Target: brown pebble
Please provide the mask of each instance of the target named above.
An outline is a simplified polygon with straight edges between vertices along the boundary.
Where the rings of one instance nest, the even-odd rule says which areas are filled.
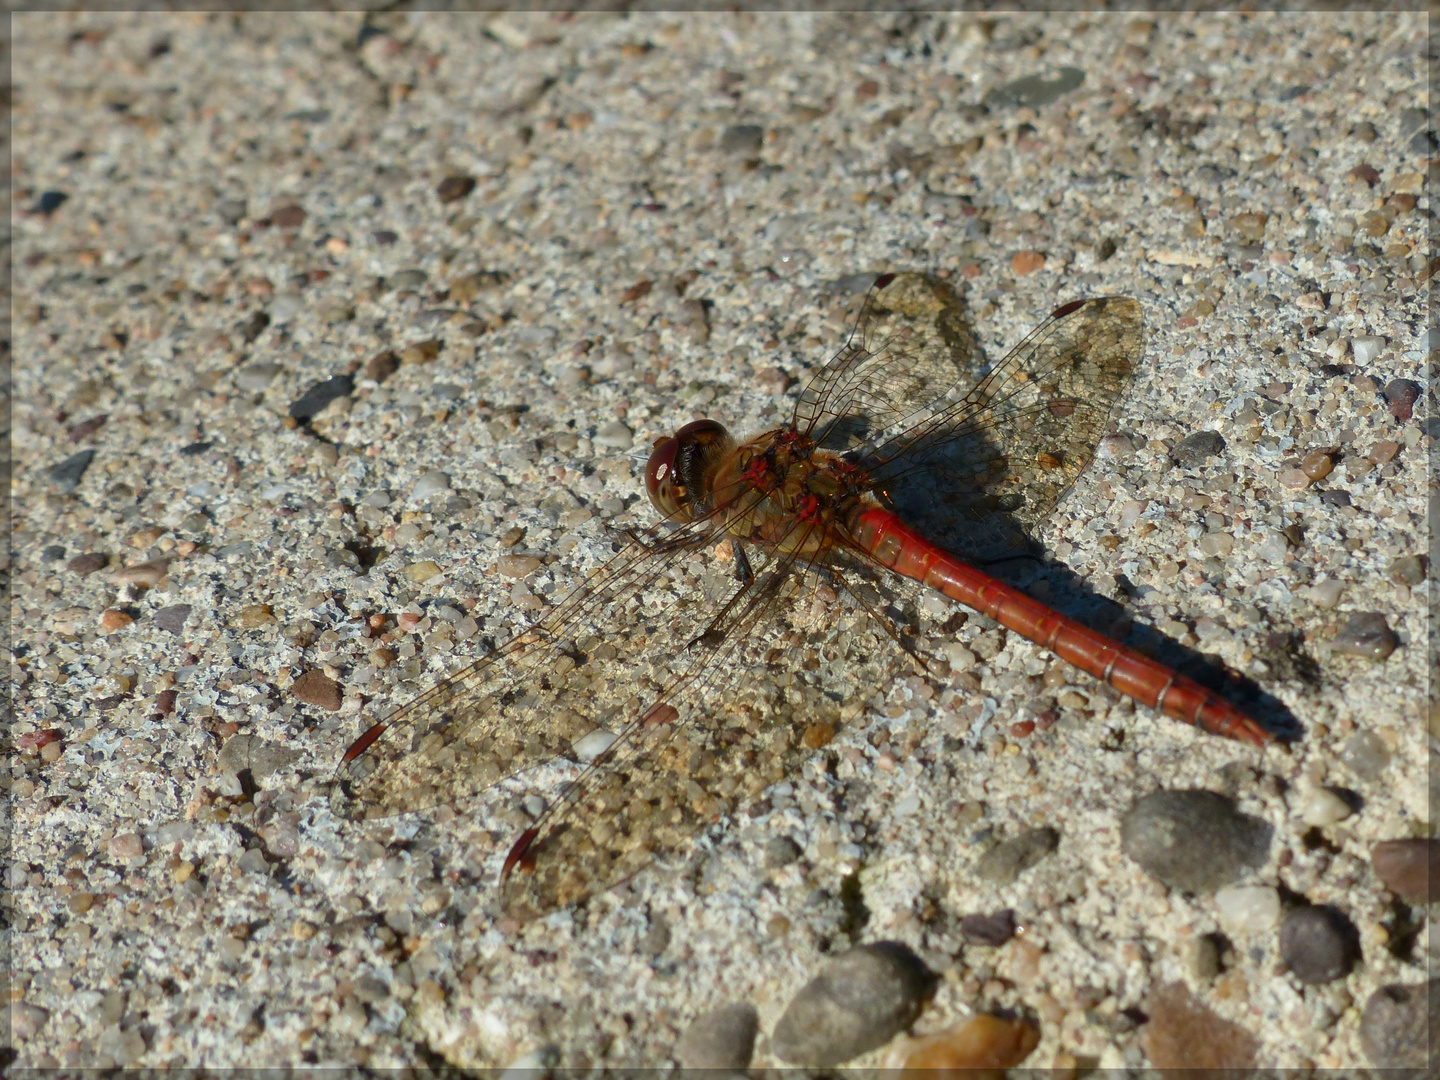
[[[1398,453],[1400,449],[1400,444],[1392,440],[1386,440],[1375,443],[1367,455],[1367,460],[1377,467],[1385,464],[1392,460]]]
[[[108,556],[102,553],[92,552],[76,556],[67,562],[67,569],[83,577],[105,568],[108,563]]]
[[[386,350],[371,358],[368,362],[365,369],[365,377],[378,383],[382,383],[399,368],[399,359],[394,351]]]
[[[1283,488],[1294,491],[1299,491],[1308,487],[1311,481],[1310,476],[1301,469],[1292,467],[1281,468],[1276,477]]]
[[[93,906],[96,898],[94,894],[87,892],[74,892],[67,898],[67,906],[73,914],[82,914],[89,911]]]
[[[817,722],[808,725],[802,736],[802,743],[805,748],[813,750],[818,749],[830,743],[835,735],[835,727],[827,722]]]
[[[621,303],[629,303],[637,301],[649,293],[653,286],[653,282],[647,279],[641,279],[624,291],[621,296]]]
[[[415,629],[422,620],[422,616],[411,612],[401,612],[396,616],[397,627],[403,632],[409,632]]]
[[[461,175],[447,176],[437,185],[436,192],[439,201],[443,204],[448,204],[456,202],[464,198],[472,192],[476,185],[476,180],[472,177]]]
[[[1432,865],[1440,869],[1440,840],[1419,838],[1378,842],[1372,850],[1372,867],[1389,890],[1409,901],[1428,904],[1440,901],[1440,891],[1430,869]]]
[[[436,358],[443,343],[437,339],[429,339],[406,347],[400,354],[400,359],[403,364],[418,364],[430,362]]]
[[[1045,265],[1046,260],[1044,255],[1038,251],[1029,250],[1015,253],[1011,261],[1012,270],[1017,274],[1023,276],[1039,270]]]
[[[256,629],[276,622],[271,606],[267,604],[257,604],[244,607],[236,614],[233,624],[237,629]]]
[[[168,565],[168,560],[161,559],[122,568],[112,575],[112,580],[118,584],[129,584],[147,588],[158,584],[165,576]]]
[[[887,1055],[887,1062],[908,1074],[913,1069],[921,1075],[940,1076],[964,1075],[969,1080],[1003,1080],[1005,1070],[1020,1065],[1040,1042],[1040,1029],[1022,1019],[1011,1019],[981,1014],[941,1032],[902,1040]]]
[[[497,571],[503,576],[513,578],[523,578],[539,569],[542,564],[540,559],[533,556],[525,555],[510,554],[499,557],[496,564]]]
[[[1368,187],[1373,187],[1380,182],[1381,177],[1378,171],[1368,164],[1360,164],[1350,170],[1348,175],[1351,180],[1365,183]]]
[[[129,545],[141,549],[145,549],[155,545],[164,534],[164,530],[158,527],[152,526],[140,530],[131,536]]]
[[[309,670],[296,679],[290,690],[292,696],[305,703],[332,711],[340,709],[342,701],[342,689],[339,684],[319,670]]]
[[[1184,984],[1176,982],[1152,990],[1141,1007],[1150,1019],[1141,1030],[1140,1040],[1151,1066],[1158,1069],[1197,1069],[1247,1068],[1253,1064],[1257,1046],[1254,1036],[1244,1028],[1219,1016],[1194,996]]]
[[[157,694],[155,700],[155,716],[165,716],[174,712],[177,696],[177,692],[173,689],[166,689]]]
[[[108,609],[102,613],[100,623],[102,630],[106,633],[112,633],[132,624],[136,621],[129,615],[122,611],[115,609]]]
[[[1322,479],[1332,471],[1334,464],[1334,460],[1329,451],[1317,450],[1306,454],[1301,462],[1300,469],[1310,480],[1315,481]]]
[[[1265,229],[1268,222],[1268,215],[1261,213],[1240,213],[1230,219],[1230,225],[1242,241],[1257,243],[1263,240]]]
[[[298,228],[304,223],[307,215],[303,208],[296,204],[290,204],[279,208],[271,213],[270,218],[273,225],[280,228]]]
[[[143,843],[141,837],[134,832],[120,834],[113,837],[107,842],[108,851],[113,858],[120,859],[129,859],[138,857],[143,854]]]

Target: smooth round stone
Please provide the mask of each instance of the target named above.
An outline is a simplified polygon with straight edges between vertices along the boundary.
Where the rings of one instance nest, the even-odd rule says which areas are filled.
[[[393,289],[397,290],[418,288],[427,281],[428,274],[423,269],[410,269],[397,272],[386,283]]]
[[[1199,538],[1198,545],[1204,555],[1224,558],[1232,553],[1234,544],[1233,538],[1230,534],[1222,532],[1207,532]]]
[[[1366,1004],[1359,1025],[1361,1047],[1372,1065],[1377,1068],[1423,1070],[1430,1065],[1430,1031],[1440,1029],[1440,980],[1432,979],[1425,983],[1406,985],[1387,985],[1376,991]]]
[[[1147,872],[1169,886],[1193,893],[1209,893],[1242,877],[1247,871],[1265,864],[1273,830],[1268,823],[1240,812],[1229,798],[1211,791],[1186,789],[1173,791],[1160,790],[1142,798],[1126,813],[1121,826],[1122,851]]]
[[[1002,886],[1014,883],[1024,871],[1028,870],[1057,848],[1060,840],[1060,834],[1053,828],[1043,827],[1027,831],[999,844],[982,855],[976,865],[976,874],[983,880]]]
[[[619,421],[612,421],[600,427],[593,439],[594,444],[604,447],[623,450],[628,449],[633,445],[633,433],[627,426]]]
[[[1349,920],[1337,911],[1324,907],[1306,906],[1290,911],[1280,929],[1279,944],[1282,961],[1300,982],[1310,985],[1327,983],[1344,977],[1352,966],[1358,936]]]
[[[1273,928],[1280,918],[1280,901],[1278,893],[1274,888],[1266,886],[1230,886],[1217,890],[1214,896],[1219,920],[1228,932],[1235,934],[1255,933]]]
[[[744,1002],[736,1002],[719,1007],[696,1018],[682,1035],[675,1048],[675,1057],[685,1069],[743,1070],[749,1066],[758,1028],[758,1016],[753,1006]]]
[[[1377,661],[1384,661],[1399,645],[1398,637],[1388,625],[1384,615],[1376,612],[1363,612],[1354,614],[1331,642],[1332,650],[1339,653]]]
[[[1309,593],[1312,600],[1319,607],[1326,610],[1331,610],[1337,605],[1343,590],[1343,583],[1337,579],[1327,579],[1316,583],[1310,588]]]
[[[975,913],[962,917],[958,926],[962,935],[969,941],[992,947],[999,947],[1014,937],[1017,925],[1014,910],[1004,909],[993,913]]]
[[[1371,861],[1376,874],[1390,891],[1411,902],[1430,904],[1440,901],[1440,884],[1431,873],[1431,866],[1440,867],[1440,840],[1421,838],[1411,838],[1378,842],[1372,850]]]
[[[1311,826],[1322,827],[1334,824],[1350,816],[1352,810],[1347,802],[1329,789],[1321,787],[1316,787],[1305,792],[1299,800],[1297,811],[1302,821]]]
[[[1341,759],[1357,776],[1367,780],[1374,780],[1383,772],[1390,762],[1391,754],[1384,741],[1373,732],[1364,731],[1358,732],[1349,739],[1341,750]]]
[[[581,763],[588,764],[596,759],[616,741],[617,736],[608,730],[596,728],[575,741],[572,746],[572,752]]]
[[[451,490],[451,480],[447,473],[439,470],[431,470],[422,475],[412,489],[411,498],[417,500],[424,499]]]
[[[819,973],[797,993],[773,1031],[772,1048],[777,1057],[791,1064],[828,1067],[839,1065],[880,1046],[913,1023],[935,986],[936,978],[912,950],[897,942],[878,942],[854,948],[831,959]]]
[[[1324,478],[1333,470],[1334,460],[1329,453],[1322,451],[1312,451],[1302,458],[1300,469],[1311,481],[1317,481]]]
[[[1425,579],[1425,567],[1424,562],[1419,556],[1408,555],[1398,557],[1392,561],[1387,570],[1387,576],[1391,582],[1412,587],[1419,585]]]

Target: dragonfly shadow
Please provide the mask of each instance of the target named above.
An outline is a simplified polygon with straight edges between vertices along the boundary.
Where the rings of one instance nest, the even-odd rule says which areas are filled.
[[[1249,677],[1227,667],[1221,657],[1182,644],[1133,618],[1133,610],[1098,591],[1089,581],[1064,564],[1047,557],[1032,535],[1032,522],[1005,508],[1001,500],[948,500],[944,482],[927,484],[921,476],[916,483],[891,501],[895,510],[922,535],[1002,582],[1027,593],[1086,626],[1113,637],[1213,691],[1241,709],[1282,742],[1299,740],[1304,728],[1287,706]],[[1267,651],[1287,654],[1277,664],[1282,673],[1289,671],[1304,681],[1313,664],[1279,633],[1268,638]]]

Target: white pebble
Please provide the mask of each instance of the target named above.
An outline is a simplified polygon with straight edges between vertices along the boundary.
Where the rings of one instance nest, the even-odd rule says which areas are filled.
[[[1278,893],[1274,888],[1265,886],[1230,886],[1218,890],[1214,897],[1220,922],[1227,931],[1234,934],[1254,933],[1271,929],[1278,923],[1280,914],[1280,901]]]
[[[921,806],[921,800],[917,795],[912,794],[901,798],[894,806],[894,817],[899,818],[910,816],[919,810]]]
[[[616,449],[629,449],[633,443],[633,433],[628,427],[619,421],[613,421],[600,427],[593,439],[595,445]]]
[[[420,477],[412,490],[411,497],[416,500],[424,499],[451,489],[451,480],[447,474],[438,470],[431,470]]]
[[[1345,819],[1352,813],[1350,806],[1335,793],[1324,787],[1314,787],[1304,792],[1298,802],[1297,811],[1302,820],[1308,825],[1322,827],[1330,825]]]
[[[1333,609],[1338,603],[1343,589],[1342,583],[1336,579],[1325,579],[1311,586],[1309,591],[1311,599],[1319,608],[1327,610]]]
[[[591,731],[574,742],[572,750],[576,758],[584,764],[589,764],[616,742],[617,736],[608,730],[598,728]]]
[[[1380,336],[1368,335],[1354,338],[1352,342],[1352,352],[1355,362],[1360,365],[1368,364],[1379,354],[1386,344],[1386,339]]]
[[[525,812],[532,818],[537,819],[543,814],[546,808],[546,800],[542,797],[536,794],[532,794],[525,797],[522,801],[522,805]]]
[[[943,647],[942,651],[949,662],[952,671],[965,671],[974,667],[978,661],[976,654],[958,642],[952,642]]]

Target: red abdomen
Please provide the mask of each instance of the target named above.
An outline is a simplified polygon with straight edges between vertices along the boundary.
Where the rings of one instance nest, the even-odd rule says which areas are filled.
[[[1160,663],[1093,630],[980,571],[924,540],[887,509],[868,509],[859,514],[851,525],[852,539],[880,563],[998,621],[1004,627],[1051,650],[1061,658],[1129,696],[1172,717],[1219,735],[1262,747],[1274,739],[1258,723],[1209,690]]]

